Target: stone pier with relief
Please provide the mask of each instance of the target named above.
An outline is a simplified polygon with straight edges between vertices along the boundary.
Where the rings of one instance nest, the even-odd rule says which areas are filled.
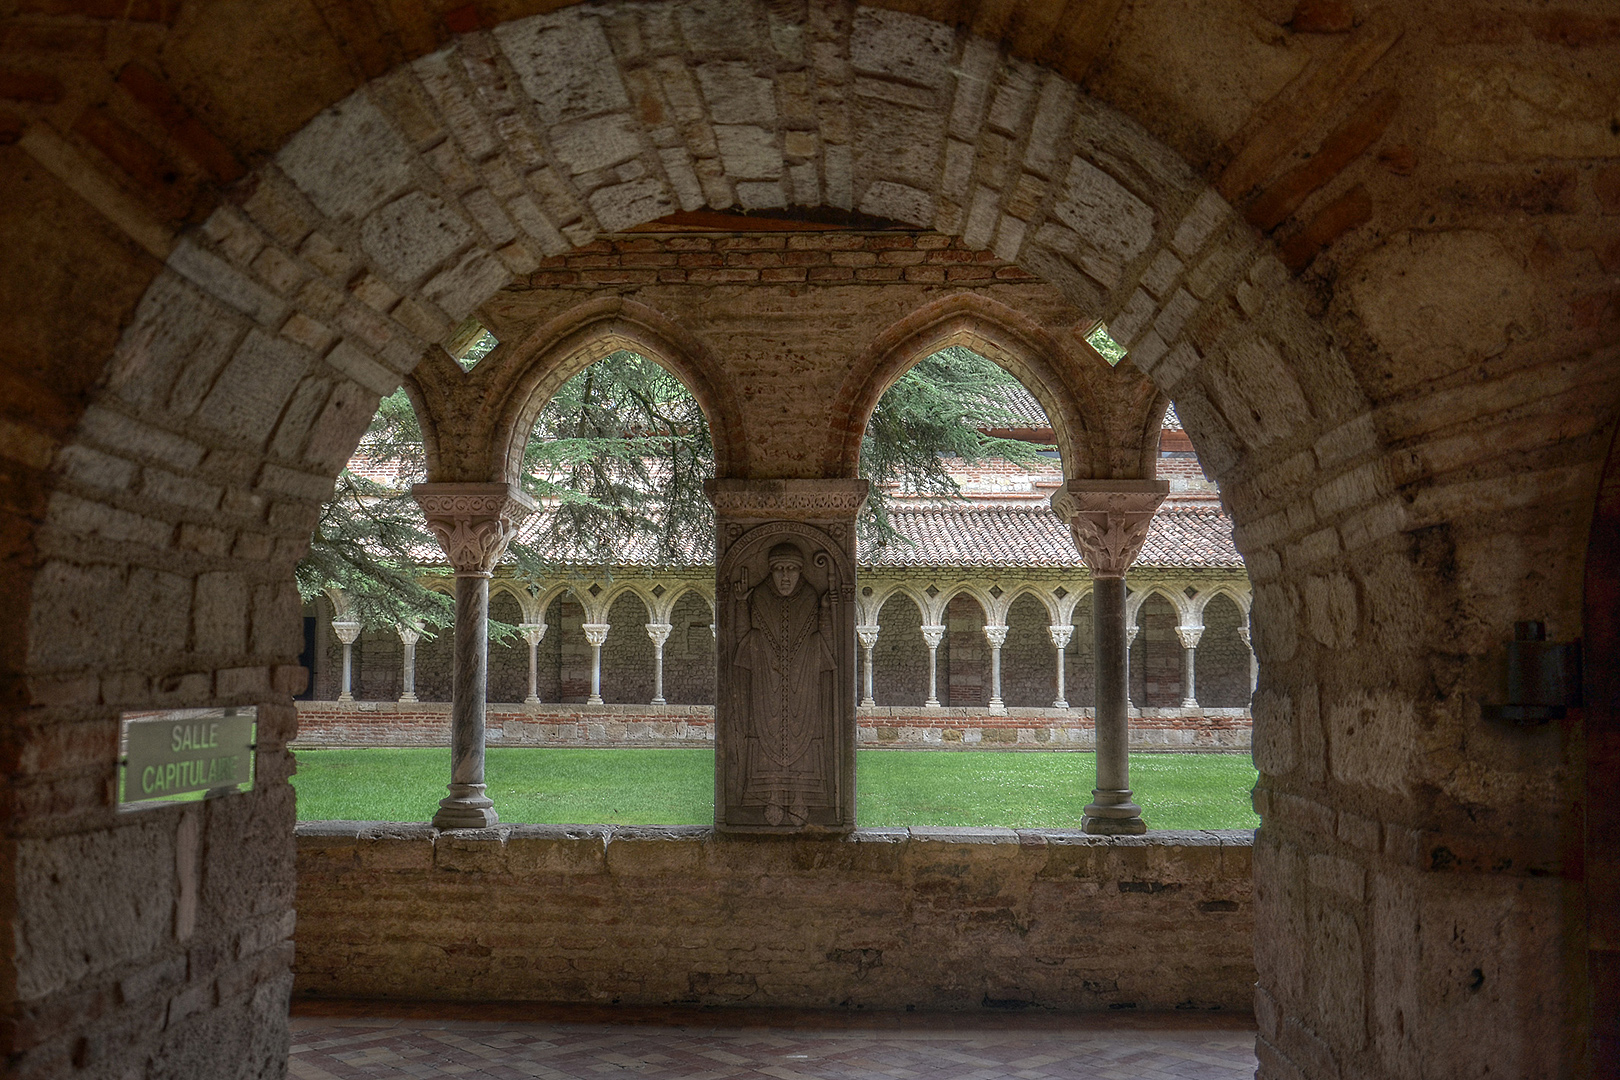
[[[854,521],[869,491],[866,480],[717,480],[706,486],[716,510],[717,563],[716,826],[720,830],[761,832],[848,831],[854,828],[856,630]]]

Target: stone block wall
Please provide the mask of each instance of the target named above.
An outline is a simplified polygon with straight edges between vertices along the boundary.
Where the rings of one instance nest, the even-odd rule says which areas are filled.
[[[564,1001],[651,1005],[676,1003],[843,1008],[1249,1009],[1252,993],[1251,833],[1166,832],[1111,838],[1054,830],[861,829],[846,838],[724,838],[705,828],[509,826],[450,836],[416,824],[306,823],[298,829],[298,930],[294,994],[306,997]]]

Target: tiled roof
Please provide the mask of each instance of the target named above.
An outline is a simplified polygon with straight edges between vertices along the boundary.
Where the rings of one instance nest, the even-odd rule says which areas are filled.
[[[877,551],[862,550],[860,565],[879,567],[1068,567],[1082,564],[1068,532],[1047,506],[947,506],[895,508],[890,517],[895,529],[914,544],[893,543]],[[1170,505],[1156,515],[1137,565],[1168,567],[1242,567],[1242,559],[1234,547],[1230,520],[1218,507]]]
[[[1001,403],[1021,421],[1025,427],[1040,429],[1051,427],[1050,420],[1036,398],[1022,384],[1012,383],[1001,386],[997,395],[1002,399]]]
[[[863,543],[858,565],[869,567],[1057,568],[1083,565],[1068,532],[1047,506],[953,504],[893,507],[890,522],[910,543],[896,542],[875,549]],[[1217,505],[1170,504],[1156,514],[1136,565],[1169,568],[1242,568],[1243,562],[1233,543],[1231,521]],[[617,543],[612,566],[646,568],[695,568],[713,565],[713,542],[707,534],[684,537],[675,564],[661,558],[651,542],[643,537]],[[546,513],[531,517],[520,532],[520,539],[532,542],[545,531]],[[555,552],[554,559],[562,566],[594,566],[600,563],[577,552]],[[443,564],[444,558],[437,546],[425,535],[418,555],[426,565]]]

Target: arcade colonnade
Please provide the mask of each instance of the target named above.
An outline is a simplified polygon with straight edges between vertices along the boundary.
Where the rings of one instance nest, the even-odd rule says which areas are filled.
[[[860,577],[856,632],[860,648],[859,705],[979,706],[996,712],[1006,707],[1092,708],[1091,672],[1071,669],[1076,660],[1092,664],[1090,580],[1082,574],[1033,581],[985,576],[970,580],[920,574],[899,577],[868,572]],[[530,589],[498,574],[492,581],[492,614],[516,626],[519,638],[507,647],[526,656],[526,681],[496,677],[500,647],[491,645],[490,700],[525,703],[713,704],[713,678],[683,679],[665,702],[665,651],[673,639],[679,664],[713,667],[713,575],[677,577],[634,571],[635,581],[579,581]],[[1173,643],[1177,650],[1173,702],[1159,686],[1125,676],[1133,707],[1196,713],[1207,708],[1246,711],[1258,674],[1250,638],[1248,582],[1238,573],[1181,576],[1149,569],[1127,592],[1127,644],[1134,647],[1150,600],[1173,613]],[[306,620],[326,619],[333,637],[313,655],[311,697],[342,702],[356,699],[448,700],[447,641],[430,642],[433,696],[422,696],[420,629],[395,627],[399,648],[365,660],[368,685],[362,690],[354,654],[361,632],[341,591],[333,589],[324,605],[306,606]],[[1046,645],[1040,657],[1022,656],[1020,686],[1000,698],[1002,657],[1016,602],[1026,598],[1042,612],[1038,636]],[[1240,685],[1223,669],[1220,684],[1200,700],[1197,657],[1206,634],[1205,611],[1217,600],[1229,602],[1239,621],[1222,620],[1205,650],[1215,647],[1224,668],[1238,646],[1245,655]],[[946,619],[953,601],[967,601],[978,617],[955,632],[970,685],[961,684],[940,664],[940,652],[953,632]],[[1044,667],[1047,694],[1031,695],[1026,670],[1033,663]],[[588,680],[582,685],[569,661],[586,649]],[[640,639],[644,631],[646,645],[609,650],[615,634]],[[651,656],[650,683],[634,661]],[[444,627],[438,636],[448,640],[454,628]],[[887,649],[883,660],[876,655],[880,640]],[[629,678],[634,688],[615,684]]]
[[[1230,507],[1254,585],[1258,836],[1254,837],[1255,1001],[1262,1077],[1577,1074],[1600,1053],[1614,1061],[1617,970],[1614,855],[1582,817],[1615,787],[1612,709],[1538,726],[1494,724],[1481,713],[1514,622],[1542,619],[1554,641],[1581,639],[1586,540],[1615,417],[1614,168],[1612,25],[1576,11],[1415,1],[1397,8],[1267,5],[928,5],[944,22],[874,3],[592,3],[498,21],[494,5],[17,5],[7,11],[0,215],[16,257],[0,269],[14,326],[4,364],[7,758],[5,1006],[18,1076],[60,1076],[77,1057],[104,1074],[185,1075],[200,1047],[244,1076],[273,1074],[285,1059],[296,895],[291,696],[302,688],[293,566],[379,398],[404,379],[431,416],[519,439],[548,394],[582,366],[579,310],[678,371],[711,416],[716,439],[717,585],[762,582],[772,556],[841,609],[836,654],[855,686],[852,552],[859,440],[872,405],[920,346],[963,340],[1016,370],[1052,420],[1072,486],[1074,523],[1103,542],[1094,573],[1126,563],[1138,485],[1151,483],[1155,407],[1169,396]],[[120,714],[134,709],[257,707],[256,790],[132,818],[113,807]],[[511,441],[457,446],[428,426],[431,482],[484,486],[428,512],[445,526],[465,625],[478,626],[496,556],[519,511]],[[648,222],[736,208],[838,219],[842,237],[677,238],[689,251],[616,251]],[[838,802],[758,767],[732,804],[762,828],[838,820]],[[473,310],[511,349],[464,373],[439,346]],[[479,949],[421,949],[437,985],[480,986]],[[1098,319],[1130,355],[1112,370],[1078,343]],[[819,790],[842,794],[843,747],[813,748]],[[1125,640],[1123,586],[1097,582],[1113,644]],[[751,599],[716,590],[721,649]],[[820,338],[801,329],[855,299],[862,313]],[[795,614],[792,574],[762,606]],[[475,819],[476,779],[455,778]],[[794,959],[823,971],[825,944]]]

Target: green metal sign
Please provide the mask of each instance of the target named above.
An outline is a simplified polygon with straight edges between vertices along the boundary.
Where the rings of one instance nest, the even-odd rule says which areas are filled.
[[[148,713],[127,713],[122,717],[125,754],[121,761],[121,786],[120,809],[130,809],[252,790],[256,733],[256,707],[226,709],[195,709]]]

